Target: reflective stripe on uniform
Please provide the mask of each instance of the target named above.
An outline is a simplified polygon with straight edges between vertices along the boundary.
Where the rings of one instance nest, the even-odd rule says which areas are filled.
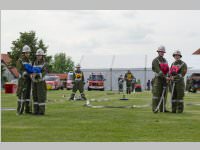
[[[31,100],[30,99],[26,99],[26,101],[30,102]]]
[[[24,102],[24,100],[22,99],[18,99],[18,102]]]
[[[177,100],[175,99],[173,100],[171,101],[173,102],[177,102]]]
[[[35,63],[33,67],[38,67],[43,68],[44,67],[44,63],[43,65],[35,65]]]
[[[182,75],[180,74],[178,74],[181,79],[182,77]]]
[[[160,75],[159,74],[155,72],[154,73],[154,74],[156,77]]]
[[[39,106],[43,106],[47,104],[44,103],[39,103]]]
[[[31,66],[31,62],[27,62],[23,61],[20,57],[19,61],[20,60],[22,64],[30,64]]]
[[[162,71],[161,71],[158,73],[154,72],[155,77],[161,76],[159,75],[162,74]]]
[[[181,100],[177,100],[177,102],[179,102],[183,103],[185,101]]]
[[[154,96],[153,99],[157,99],[159,98]]]
[[[38,80],[32,79],[32,81],[36,83],[39,82],[44,81],[46,79],[44,78],[40,79],[36,79]]]
[[[38,105],[39,103],[38,102],[34,102],[34,105]]]
[[[39,73],[40,78],[42,78],[42,73]]]
[[[75,79],[75,81],[81,81],[83,79],[79,78],[81,79]]]
[[[22,62],[23,66],[25,64],[30,64],[31,66],[31,63],[26,62]]]

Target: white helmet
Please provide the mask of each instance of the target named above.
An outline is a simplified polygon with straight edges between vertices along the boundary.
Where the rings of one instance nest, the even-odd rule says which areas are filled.
[[[42,49],[38,49],[36,52],[36,56],[39,55],[40,55],[44,56],[45,54],[43,50]]]
[[[31,50],[29,46],[28,45],[25,45],[24,47],[23,45],[22,52],[31,52]]]
[[[157,52],[162,52],[166,53],[165,48],[165,47],[161,45],[160,47],[159,45]]]
[[[177,50],[173,53],[173,57],[176,55],[180,55],[178,56],[182,57],[181,52],[178,50]]]
[[[81,68],[80,64],[78,64],[77,63],[76,68]]]

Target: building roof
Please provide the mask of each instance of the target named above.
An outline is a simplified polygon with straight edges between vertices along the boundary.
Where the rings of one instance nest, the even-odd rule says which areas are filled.
[[[9,54],[1,54],[1,62],[3,62],[9,70],[14,76],[14,77],[18,78],[19,74],[16,68],[9,65],[9,64],[11,60],[11,58],[7,55]]]
[[[9,64],[11,60],[9,56],[7,55],[9,54],[1,54],[1,61],[3,61],[6,65],[10,65]]]
[[[193,55],[200,55],[200,48],[194,52]]]

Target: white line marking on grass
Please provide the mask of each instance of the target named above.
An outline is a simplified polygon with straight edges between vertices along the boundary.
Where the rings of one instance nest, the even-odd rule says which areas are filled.
[[[191,106],[200,106],[200,103],[194,103],[190,102],[192,103],[186,103],[186,105]]]
[[[17,109],[14,108],[0,108],[2,112],[3,111],[12,111]]]

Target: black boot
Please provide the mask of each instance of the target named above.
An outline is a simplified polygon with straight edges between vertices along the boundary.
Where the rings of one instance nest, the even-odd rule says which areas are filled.
[[[32,114],[37,115],[39,114],[39,105],[38,104],[34,104],[34,113]]]
[[[176,113],[176,109],[177,105],[176,102],[172,102],[172,113]]]
[[[39,106],[39,111],[38,115],[44,115],[45,113],[45,105],[41,105],[43,106]]]
[[[169,111],[165,108],[164,112],[167,113],[171,112]]]
[[[76,94],[72,93],[69,99],[70,100],[74,100],[75,95]]]
[[[32,113],[30,107],[30,103],[31,102],[27,101],[25,103],[25,113],[27,114],[31,114]]]
[[[21,101],[18,101],[17,112],[18,116],[19,115],[23,114],[24,110],[25,103],[22,99]]]
[[[179,113],[183,113],[184,107],[184,106],[183,102],[178,102],[177,112]]]
[[[83,94],[82,92],[81,97],[83,100],[87,100],[84,93]]]

